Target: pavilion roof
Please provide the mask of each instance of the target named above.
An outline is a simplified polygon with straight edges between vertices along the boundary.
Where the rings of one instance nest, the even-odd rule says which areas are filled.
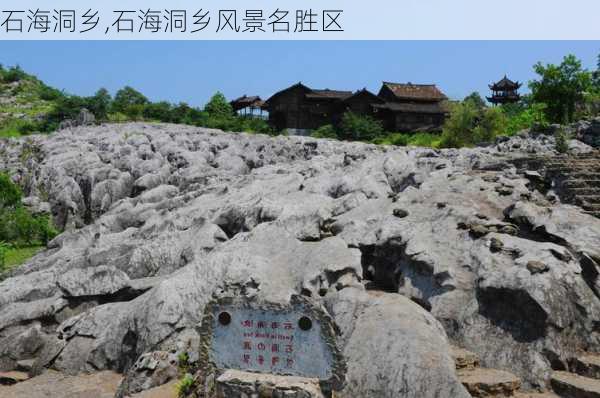
[[[497,82],[490,85],[489,86],[491,90],[498,91],[509,90],[513,90],[517,89],[521,87],[522,83],[513,81],[511,80],[505,75],[501,80]]]

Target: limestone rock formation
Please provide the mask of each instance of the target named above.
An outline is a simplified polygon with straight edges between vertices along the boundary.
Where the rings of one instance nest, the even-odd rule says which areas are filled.
[[[448,341],[477,353],[482,366],[502,369],[520,376],[526,388],[547,386],[553,370],[565,369],[579,351],[600,352],[600,220],[572,205],[567,205],[532,182],[536,175],[519,173],[517,159],[534,155],[554,156],[553,142],[546,136],[515,137],[485,148],[441,150],[392,147],[306,138],[234,134],[187,126],[133,123],[72,128],[50,135],[0,141],[0,169],[8,171],[26,192],[28,204],[45,203],[62,233],[42,251],[0,283],[0,366],[10,371],[20,359],[35,359],[32,374],[49,367],[71,374],[98,370],[131,371],[138,360],[149,353],[195,346],[202,309],[212,298],[229,295],[281,303],[300,293],[327,310],[339,326],[339,345],[349,364],[343,396],[384,397],[468,397],[456,377]],[[571,153],[591,152],[589,146],[574,140]]]

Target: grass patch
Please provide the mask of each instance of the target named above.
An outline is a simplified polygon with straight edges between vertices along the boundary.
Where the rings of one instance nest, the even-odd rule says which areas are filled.
[[[30,246],[32,247],[15,248],[7,250],[5,261],[7,269],[18,266],[22,264],[27,260],[44,249],[44,246]]]
[[[44,249],[46,247],[39,245],[34,246],[22,247],[11,247],[6,250],[4,257],[4,267],[0,269],[0,273],[2,273],[10,270],[21,265],[29,259]]]
[[[11,126],[5,126],[7,127],[0,128],[0,138],[17,138],[22,136],[22,134],[15,128]]]
[[[387,135],[378,137],[371,142],[381,145],[411,146],[418,146],[423,147],[438,148],[440,147],[442,138],[440,134],[426,133],[392,133]]]

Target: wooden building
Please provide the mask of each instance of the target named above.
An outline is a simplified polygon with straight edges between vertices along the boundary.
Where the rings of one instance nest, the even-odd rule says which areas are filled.
[[[519,82],[514,82],[505,75],[504,78],[497,82],[488,86],[492,92],[492,96],[487,98],[488,101],[495,105],[499,104],[514,103],[518,102],[521,98],[518,93],[518,89],[523,85]]]
[[[259,96],[248,96],[244,95],[230,102],[234,112],[242,116],[249,116],[253,117],[255,116],[262,117],[263,112],[264,102]]]
[[[321,90],[311,89],[301,83],[297,84],[278,92],[265,101],[265,108],[269,113],[269,122],[277,130],[289,129],[299,134],[305,134],[312,130],[327,124],[332,124],[334,120],[339,112],[339,105],[342,100],[351,96],[353,92],[332,90],[327,89]]]
[[[373,105],[377,112],[377,118],[382,120],[385,129],[389,131],[405,132],[424,131],[440,131],[449,110],[446,105],[447,97],[434,85],[415,84],[409,83],[405,84],[399,83],[384,82],[377,96],[384,99],[386,103]]]
[[[345,112],[368,115],[382,121],[385,128],[389,131],[409,132],[414,131],[433,131],[441,129],[447,113],[444,103],[448,98],[434,85],[425,85],[403,84],[384,82],[380,92],[376,95],[365,89],[354,92],[324,89],[322,90],[312,89],[300,83],[278,92],[265,101],[264,107],[269,113],[269,122],[277,130],[289,129],[292,134],[307,134],[312,130],[327,124],[337,125]]]
[[[365,88],[356,92],[350,96],[344,99],[342,106],[341,112],[353,112],[353,113],[375,117],[376,110],[373,105],[380,105],[385,103],[385,100],[379,97]]]

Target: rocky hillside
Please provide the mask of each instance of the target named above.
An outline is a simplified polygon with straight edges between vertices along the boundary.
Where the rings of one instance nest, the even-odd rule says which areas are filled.
[[[11,69],[9,70],[0,70],[0,137],[13,136],[17,136],[21,133],[28,133],[32,131],[41,123],[46,120],[47,116],[55,107],[55,99],[62,94],[58,90],[51,88],[33,76],[29,75],[18,69]]]
[[[0,283],[0,368],[15,369],[21,360],[34,359],[33,374],[48,367],[71,374],[109,369],[128,374],[120,395],[149,387],[136,381],[136,370],[157,352],[187,353],[191,362],[197,361],[197,328],[204,306],[214,297],[233,296],[283,303],[300,294],[326,310],[339,326],[338,344],[347,361],[346,385],[340,397],[469,397],[457,378],[449,343],[476,352],[482,365],[517,373],[526,388],[546,388],[553,370],[564,370],[581,351],[600,352],[600,220],[576,205],[564,204],[548,174],[527,169],[527,158],[556,159],[552,137],[515,137],[485,148],[448,150],[389,147],[297,137],[272,138],[173,125],[125,124],[69,129],[47,136],[0,142],[0,169],[7,170],[27,193],[26,204],[38,212],[49,208],[58,227],[65,230],[42,252]],[[571,153],[593,153],[592,149],[579,141],[570,142]]]

